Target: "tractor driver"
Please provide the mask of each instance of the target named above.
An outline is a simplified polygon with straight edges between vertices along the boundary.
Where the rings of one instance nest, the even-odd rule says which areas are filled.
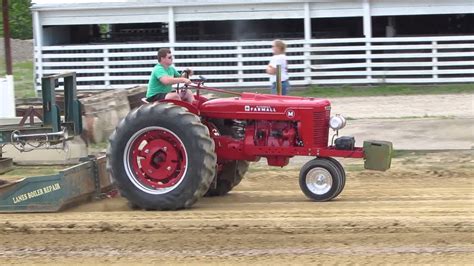
[[[150,102],[158,101],[163,99],[182,100],[188,102],[192,102],[194,98],[192,92],[187,89],[180,89],[176,91],[172,90],[172,85],[180,83],[187,84],[192,83],[189,79],[184,77],[186,71],[190,76],[192,72],[189,68],[181,74],[172,66],[173,62],[173,57],[169,48],[162,48],[158,50],[158,62],[153,69],[148,83],[148,87],[146,95],[147,101]]]

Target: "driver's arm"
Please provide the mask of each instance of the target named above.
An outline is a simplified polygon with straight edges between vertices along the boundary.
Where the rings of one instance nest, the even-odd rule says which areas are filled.
[[[159,79],[161,83],[162,83],[165,85],[171,85],[180,83],[189,84],[192,82],[188,79],[183,77],[176,77],[164,76]]]

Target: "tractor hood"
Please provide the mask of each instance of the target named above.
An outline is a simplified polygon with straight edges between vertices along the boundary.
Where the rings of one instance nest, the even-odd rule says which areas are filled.
[[[244,93],[239,97],[222,98],[207,101],[201,105],[200,110],[201,115],[207,117],[238,119],[244,120],[249,119],[287,120],[300,120],[301,116],[309,110],[313,112],[325,112],[330,110],[330,102],[325,99],[303,97],[270,95],[266,94],[248,93]],[[307,110],[305,112],[300,111]]]

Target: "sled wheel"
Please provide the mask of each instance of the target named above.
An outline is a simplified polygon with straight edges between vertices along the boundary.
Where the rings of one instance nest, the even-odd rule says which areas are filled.
[[[249,164],[247,161],[232,161],[223,165],[222,171],[217,175],[217,182],[215,188],[211,186],[207,193],[206,192],[205,197],[222,196],[226,194],[231,191],[234,187],[240,183],[243,177],[248,170]]]
[[[336,164],[329,160],[316,158],[306,163],[301,169],[299,179],[300,188],[306,196],[315,201],[328,201],[334,198],[337,194],[343,177]]]
[[[202,124],[197,116],[188,112],[184,108],[166,103],[155,103],[141,106],[128,114],[119,124],[109,139],[107,167],[119,190],[121,195],[129,200],[132,206],[150,210],[173,210],[191,207],[200,197],[206,193],[215,175],[216,156],[214,150],[214,144],[209,135],[208,129]]]

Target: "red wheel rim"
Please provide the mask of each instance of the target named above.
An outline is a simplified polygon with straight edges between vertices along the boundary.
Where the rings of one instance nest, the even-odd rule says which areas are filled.
[[[124,161],[129,178],[137,187],[146,192],[153,194],[159,194],[166,193],[177,187],[182,180],[187,170],[187,154],[184,145],[179,137],[167,129],[159,127],[150,127],[141,130],[133,135],[127,144],[124,155]]]

